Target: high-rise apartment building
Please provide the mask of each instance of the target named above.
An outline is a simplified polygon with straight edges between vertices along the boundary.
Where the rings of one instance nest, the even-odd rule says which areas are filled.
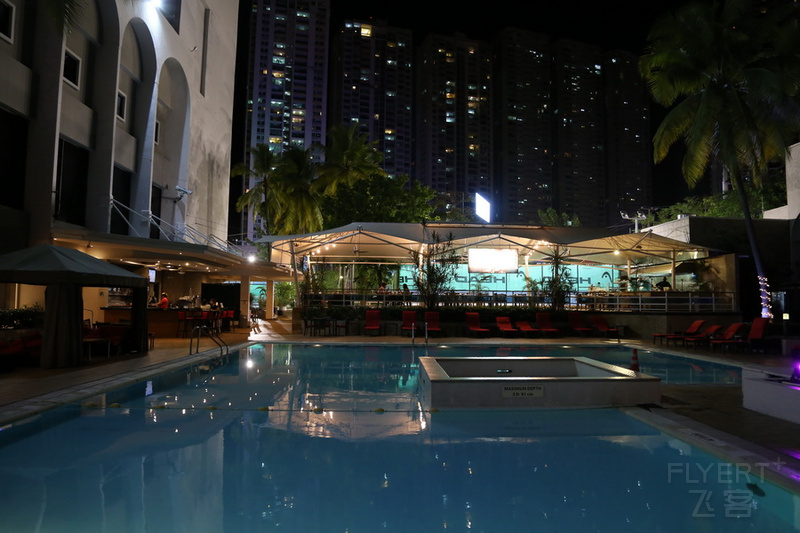
[[[294,145],[310,148],[313,144],[324,144],[326,127],[326,91],[329,47],[328,42],[330,11],[329,0],[257,0],[253,2],[252,35],[252,67],[250,81],[249,111],[250,121],[248,127],[250,145],[267,144],[278,152],[287,146]]]
[[[621,218],[620,211],[631,217],[652,203],[652,148],[650,132],[649,101],[645,84],[638,72],[638,57],[628,52],[615,51],[606,53],[604,59],[604,86],[606,117],[605,126],[606,137],[607,192],[607,224],[613,224]]]
[[[413,161],[413,36],[411,30],[388,27],[385,22],[346,21],[334,40],[334,51],[331,69],[329,112],[329,125],[358,123],[360,132],[376,143],[376,147],[384,156],[383,167],[390,176],[412,173]]]
[[[495,44],[494,68],[495,74],[495,99],[494,112],[497,126],[495,147],[496,155],[495,188],[494,198],[498,221],[506,223],[535,223],[538,219],[538,211],[551,207],[553,202],[554,180],[552,162],[552,124],[553,118],[551,61],[548,36],[517,29],[506,29],[499,34]]]
[[[420,45],[417,56],[416,146],[417,160],[415,176],[419,181],[439,192],[450,194],[457,205],[471,211],[476,192],[489,199],[493,189],[492,57],[490,45],[458,35],[449,37],[434,34],[426,37]]]
[[[556,187],[555,208],[559,212],[578,215],[583,226],[605,227],[608,207],[606,188],[606,133],[604,125],[605,116],[602,56],[599,47],[568,40],[560,40],[553,43],[554,119],[554,166]]]
[[[252,5],[250,47],[250,67],[247,80],[246,146],[266,144],[277,154],[290,145],[308,148],[325,143],[326,130],[330,8],[330,0],[253,0]],[[246,210],[241,213],[240,223],[242,235],[232,237],[236,241],[254,237],[254,227],[260,226],[260,221],[256,220]],[[253,183],[234,184],[234,190],[245,190]]]

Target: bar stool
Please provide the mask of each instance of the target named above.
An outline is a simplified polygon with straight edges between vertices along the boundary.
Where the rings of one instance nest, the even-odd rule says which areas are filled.
[[[178,328],[176,333],[176,337],[180,336],[185,337],[189,335],[193,329],[194,325],[194,317],[190,316],[186,311],[178,311]]]

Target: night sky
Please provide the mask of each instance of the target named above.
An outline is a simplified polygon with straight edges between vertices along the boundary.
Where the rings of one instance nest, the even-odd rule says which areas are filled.
[[[379,19],[393,26],[414,29],[416,41],[429,33],[450,34],[458,32],[475,39],[492,39],[503,27],[514,27],[551,35],[551,39],[567,38],[601,46],[604,50],[619,49],[641,54],[645,49],[647,34],[654,21],[661,15],[682,5],[682,1],[624,0],[559,0],[549,3],[537,1],[522,3],[518,1],[496,0],[484,3],[462,2],[456,12],[447,9],[459,3],[430,0],[409,0],[402,2],[355,0],[332,0],[332,28],[337,28],[345,18],[362,20]],[[702,187],[690,192],[680,175],[680,155],[677,144],[670,153],[667,160],[653,167],[653,207],[667,206],[677,202],[686,196],[705,192]],[[653,104],[651,113],[654,132],[664,113],[663,109]],[[490,10],[480,7],[470,10],[469,6],[481,6],[492,5]]]

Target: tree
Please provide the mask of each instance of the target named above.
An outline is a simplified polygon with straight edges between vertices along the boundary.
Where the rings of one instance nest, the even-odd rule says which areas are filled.
[[[237,211],[241,213],[245,208],[249,208],[254,220],[260,216],[265,227],[259,228],[266,232],[270,230],[269,221],[269,215],[278,209],[277,197],[274,187],[269,186],[269,177],[278,162],[279,158],[272,153],[268,145],[260,144],[249,149],[250,154],[251,166],[241,163],[234,166],[231,171],[231,177],[242,177],[247,180],[254,179],[256,183],[251,187],[246,189],[244,193],[237,199],[236,206]]]
[[[425,252],[414,251],[410,253],[414,266],[417,289],[421,300],[427,309],[433,309],[437,307],[444,292],[448,290],[455,276],[457,265],[460,261],[460,257],[454,249],[452,233],[445,239],[433,231],[431,237],[432,242],[427,246]]]
[[[785,6],[771,6],[763,14],[755,9],[752,0],[710,0],[689,4],[657,21],[648,35],[649,45],[640,60],[640,70],[655,101],[671,109],[661,123],[654,137],[654,161],[661,162],[675,142],[683,140],[686,150],[682,166],[683,177],[692,188],[705,175],[709,164],[717,164],[737,191],[759,282],[763,316],[770,316],[769,289],[760,254],[744,186],[745,176],[758,186],[770,163],[783,158],[797,131],[799,112],[795,98],[798,87],[798,48],[797,7],[788,1]]]
[[[433,209],[429,203],[435,195],[434,191],[415,180],[408,186],[409,178],[405,175],[394,177],[386,175],[375,175],[352,186],[344,185],[338,188],[336,194],[323,200],[323,209],[325,216],[325,228],[331,228],[341,226],[355,221],[364,222],[418,222],[432,219]]]
[[[358,133],[358,125],[354,124],[349,127],[342,125],[331,128],[327,133],[324,149],[324,161],[318,169],[318,178],[314,184],[314,191],[326,195],[331,195],[335,194],[339,186],[354,186],[357,182],[376,176],[386,176],[385,172],[381,166],[383,156],[375,147],[375,143],[370,143],[365,135]]]
[[[544,226],[556,227],[571,226],[580,226],[580,221],[578,216],[574,214],[570,215],[567,213],[558,213],[553,207],[549,207],[545,210],[538,210],[538,213],[540,224]]]
[[[293,145],[282,152],[279,163],[271,174],[271,185],[275,199],[276,208],[271,220],[271,231],[277,235],[284,235],[315,232],[321,230],[323,219],[318,195],[313,192],[312,187],[316,177],[316,167],[312,160],[311,151]]]

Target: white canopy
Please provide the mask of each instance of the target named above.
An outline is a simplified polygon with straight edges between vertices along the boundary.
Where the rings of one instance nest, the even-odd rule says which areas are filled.
[[[547,261],[557,252],[565,262],[576,264],[625,265],[632,263],[662,264],[706,257],[709,253],[707,248],[667,238],[648,232],[625,234],[615,234],[602,228],[525,226],[437,223],[418,224],[410,223],[353,223],[342,227],[306,234],[263,237],[260,242],[272,244],[272,261],[291,265],[293,254],[295,258],[309,256],[330,262],[374,261],[379,260],[407,263],[411,261],[411,251],[423,251],[424,245],[434,244],[438,240],[451,240],[456,250],[465,254],[468,248],[515,248],[520,256],[528,255],[528,262]]]

